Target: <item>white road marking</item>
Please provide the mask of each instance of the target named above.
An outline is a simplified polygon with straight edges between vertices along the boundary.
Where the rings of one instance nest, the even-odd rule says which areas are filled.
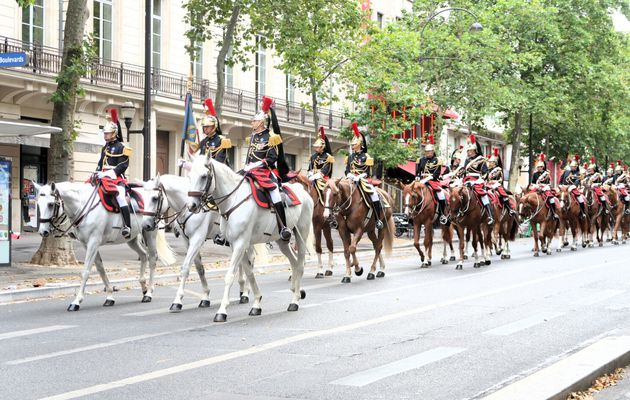
[[[492,394],[483,398],[483,400],[540,400],[552,398],[562,391],[569,387],[575,382],[589,375],[598,368],[616,358],[630,352],[630,336],[619,336],[605,338],[574,354]]]
[[[16,331],[12,332],[0,333],[0,340],[10,339],[13,338],[44,333],[67,329],[77,327],[74,325],[54,325],[50,326],[26,330]]]
[[[590,296],[584,297],[577,301],[575,304],[584,306],[593,305],[623,293],[625,292],[625,290],[613,289],[606,289],[604,290],[599,290],[597,293]]]
[[[501,287],[496,289],[460,297],[399,312],[332,328],[323,329],[292,336],[240,350],[223,354],[176,366],[130,377],[107,383],[90,386],[85,388],[43,398],[40,400],[67,400],[107,391],[180,373],[263,352],[283,346],[294,343],[369,327],[394,320],[408,317],[446,307],[475,300],[542,283],[577,274],[597,268],[609,267],[613,265],[626,263],[626,259],[618,261],[581,268]]]
[[[443,347],[439,347],[428,351],[397,361],[367,370],[361,371],[343,378],[331,382],[331,384],[358,387],[362,387],[382,379],[415,369],[460,353],[467,350],[463,348]]]
[[[539,314],[504,325],[484,332],[485,335],[506,336],[532,327],[546,322],[552,319],[565,315],[565,313],[559,312],[544,312]]]

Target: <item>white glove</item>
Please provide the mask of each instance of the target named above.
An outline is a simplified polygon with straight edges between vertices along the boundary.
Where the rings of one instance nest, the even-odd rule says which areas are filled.
[[[367,174],[365,173],[361,173],[363,174],[358,175],[355,179],[357,182],[361,180],[362,178],[366,178],[367,176]]]
[[[263,165],[262,161],[256,161],[258,162],[251,163],[246,165],[243,170],[246,172],[259,167]]]
[[[346,178],[351,180],[355,180],[355,175],[351,173],[348,173],[346,176]]]
[[[189,162],[183,159],[179,159],[177,162],[177,167],[180,167],[186,170],[190,171],[192,167],[192,164]]]
[[[322,178],[322,176],[320,172],[316,172],[318,173],[312,174],[312,176],[313,180]]]
[[[116,172],[112,169],[108,170],[103,173],[103,176],[108,177],[112,179],[116,179]]]
[[[104,176],[104,172],[102,171],[97,171],[96,174],[97,178],[100,179]]]
[[[310,179],[313,175],[313,172],[312,171],[308,171],[307,174],[307,178],[309,178],[309,181]]]

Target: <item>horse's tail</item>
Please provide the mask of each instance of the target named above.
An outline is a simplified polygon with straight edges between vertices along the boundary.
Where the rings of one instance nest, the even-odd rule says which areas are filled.
[[[163,229],[158,229],[156,236],[156,248],[158,257],[160,261],[166,266],[176,263],[175,253],[168,243],[166,239],[165,232]]]
[[[305,240],[306,250],[308,254],[312,256],[316,254],[316,252],[314,242],[314,236],[315,238],[314,231],[314,227],[311,220],[309,227],[307,236]]]
[[[394,233],[396,229],[395,226],[394,220],[391,214],[387,221],[387,228],[384,236],[383,243],[383,251],[386,256],[391,256],[393,248],[394,237]]]
[[[519,224],[517,219],[516,218],[512,218],[508,240],[511,241],[515,241],[517,233],[518,233],[519,229]]]

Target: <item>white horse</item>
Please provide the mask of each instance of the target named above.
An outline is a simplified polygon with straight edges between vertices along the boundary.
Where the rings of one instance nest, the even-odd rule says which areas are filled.
[[[292,249],[289,243],[281,240],[278,232],[276,216],[270,210],[258,206],[253,198],[250,186],[244,177],[234,172],[228,167],[207,157],[197,157],[193,163],[191,172],[189,176],[191,181],[190,207],[193,212],[211,198],[215,201],[222,218],[221,229],[225,237],[229,241],[233,251],[230,268],[226,273],[224,293],[221,305],[214,318],[214,322],[225,322],[227,318],[227,306],[229,302],[229,291],[234,279],[234,272],[241,263],[248,248],[254,244],[275,241],[284,255],[289,259],[292,271],[291,280],[292,300],[287,311],[297,311],[299,307],[299,300],[305,298],[305,292],[299,288],[304,271],[304,263],[307,247],[312,241],[312,226],[313,200],[301,184],[284,184],[293,190],[302,204],[286,208],[287,227],[293,231],[297,255]],[[254,276],[251,264],[246,263],[245,272],[254,294],[254,302],[249,315],[261,315],[260,303],[261,295]]]
[[[45,238],[56,231],[67,231],[84,245],[86,251],[82,281],[75,298],[68,307],[67,311],[78,311],[85,294],[85,286],[94,263],[105,286],[107,297],[104,306],[114,306],[113,290],[105,271],[99,249],[103,245],[126,243],[137,253],[141,260],[140,283],[143,294],[142,303],[152,302],[154,287],[154,275],[157,257],[166,265],[176,262],[174,254],[166,242],[163,231],[153,232],[141,232],[141,216],[137,212],[137,203],[132,200],[131,233],[130,239],[125,239],[120,232],[123,223],[121,215],[108,212],[101,203],[94,186],[86,183],[62,182],[42,186],[34,184],[38,191],[37,205],[40,216],[39,234]],[[145,277],[147,258],[149,263],[149,279],[148,286]],[[136,189],[144,198],[147,194],[141,189]],[[67,228],[61,228],[68,220],[71,225]]]
[[[181,267],[180,278],[180,284],[174,300],[170,308],[170,312],[180,312],[182,308],[182,301],[185,291],[185,285],[189,275],[191,264],[194,263],[203,288],[203,296],[199,304],[200,308],[210,307],[210,292],[199,250],[206,240],[214,238],[220,231],[220,214],[215,211],[193,213],[187,208],[189,178],[172,175],[159,175],[144,184],[144,189],[149,195],[144,198],[144,217],[141,225],[145,231],[153,231],[157,226],[159,221],[163,219],[168,209],[174,210],[174,214],[176,227],[186,244],[187,252]],[[239,268],[240,304],[245,304],[249,302],[248,291],[245,285],[245,276],[243,268]],[[253,263],[254,252],[250,249],[247,256],[248,262]],[[265,248],[256,248],[258,254],[264,253]]]

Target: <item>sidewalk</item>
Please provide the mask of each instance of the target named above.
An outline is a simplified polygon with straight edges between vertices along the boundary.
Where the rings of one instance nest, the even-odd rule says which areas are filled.
[[[60,294],[65,291],[41,290],[42,288],[73,288],[80,283],[80,276],[83,270],[84,249],[78,242],[74,242],[75,254],[80,265],[72,266],[42,266],[30,264],[30,259],[39,247],[42,238],[36,233],[24,233],[20,238],[12,242],[13,267],[0,267],[0,302],[8,301],[8,294],[13,293],[32,294],[36,297],[41,297],[37,292],[46,296]],[[123,286],[138,284],[139,262],[136,253],[125,244],[106,246],[101,252],[105,268],[112,284]],[[231,253],[230,247],[218,246],[206,241],[201,250],[202,261],[208,275],[221,275],[228,266]],[[167,240],[175,252],[177,263],[167,267],[159,263],[156,269],[156,281],[161,283],[177,281],[186,250],[183,240],[167,232]],[[281,269],[288,269],[286,259],[276,247],[272,247],[266,260],[260,260],[256,267],[259,272]],[[333,235],[335,254],[335,262],[338,269],[343,263],[342,245],[337,235]],[[396,249],[413,248],[412,240],[404,236],[393,241]],[[372,251],[371,242],[365,236],[358,245],[359,252]],[[88,282],[97,285],[102,285],[97,272],[93,269]],[[307,258],[307,266],[316,265],[316,256]],[[197,279],[195,268],[191,267],[190,279]],[[327,262],[327,254],[323,255],[323,261]],[[16,301],[18,295],[11,298]]]

